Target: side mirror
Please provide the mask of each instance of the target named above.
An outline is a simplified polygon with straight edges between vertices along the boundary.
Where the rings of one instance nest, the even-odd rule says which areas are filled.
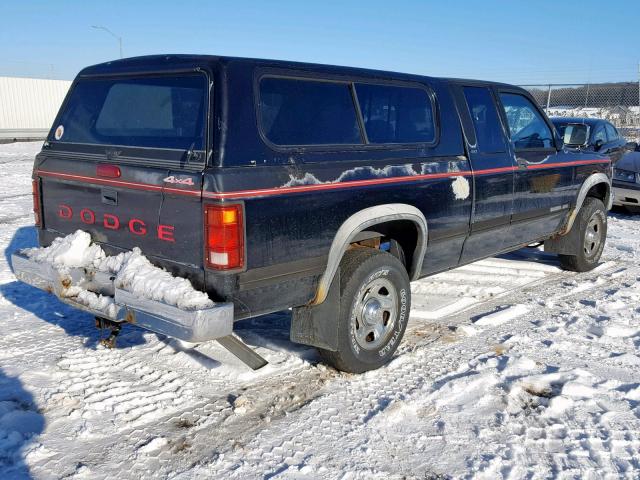
[[[637,150],[638,146],[638,143],[633,141],[629,142],[628,141],[625,147],[625,148],[630,151],[634,151]]]
[[[599,151],[602,147],[604,143],[603,140],[599,139],[595,142],[594,146],[594,150],[597,151]]]

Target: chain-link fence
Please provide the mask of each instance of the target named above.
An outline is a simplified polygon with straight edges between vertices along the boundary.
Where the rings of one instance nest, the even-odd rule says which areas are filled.
[[[624,82],[622,83],[594,84],[554,84],[520,85],[531,93],[539,104],[546,112],[548,116],[602,118],[611,122],[629,140],[640,141],[640,103],[639,84],[632,82]]]

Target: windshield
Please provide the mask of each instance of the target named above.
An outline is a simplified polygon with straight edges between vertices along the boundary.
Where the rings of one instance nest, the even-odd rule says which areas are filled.
[[[584,124],[568,123],[563,124],[554,124],[560,136],[563,140],[564,144],[569,145],[580,146],[586,144],[589,137],[589,126]]]
[[[82,79],[75,84],[63,111],[48,138],[49,142],[76,143],[180,149],[203,150],[206,107],[206,79],[203,74],[176,76],[150,76],[131,78],[116,78]]]

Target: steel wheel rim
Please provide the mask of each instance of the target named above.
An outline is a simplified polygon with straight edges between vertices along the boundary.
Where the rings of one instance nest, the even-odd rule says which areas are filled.
[[[360,289],[359,296],[354,307],[352,319],[352,327],[357,345],[366,350],[376,350],[386,343],[392,334],[395,326],[398,309],[398,295],[395,286],[388,280],[384,278],[378,278],[373,280]]]
[[[589,219],[585,233],[583,245],[585,256],[589,258],[594,256],[599,250],[602,243],[602,238],[604,226],[603,221],[599,212],[595,212]]]

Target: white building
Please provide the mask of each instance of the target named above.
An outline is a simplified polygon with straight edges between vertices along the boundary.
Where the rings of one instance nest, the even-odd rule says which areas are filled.
[[[71,84],[71,81],[12,77],[0,77],[0,141],[10,141],[16,139],[44,139],[49,131],[61,104]]]

